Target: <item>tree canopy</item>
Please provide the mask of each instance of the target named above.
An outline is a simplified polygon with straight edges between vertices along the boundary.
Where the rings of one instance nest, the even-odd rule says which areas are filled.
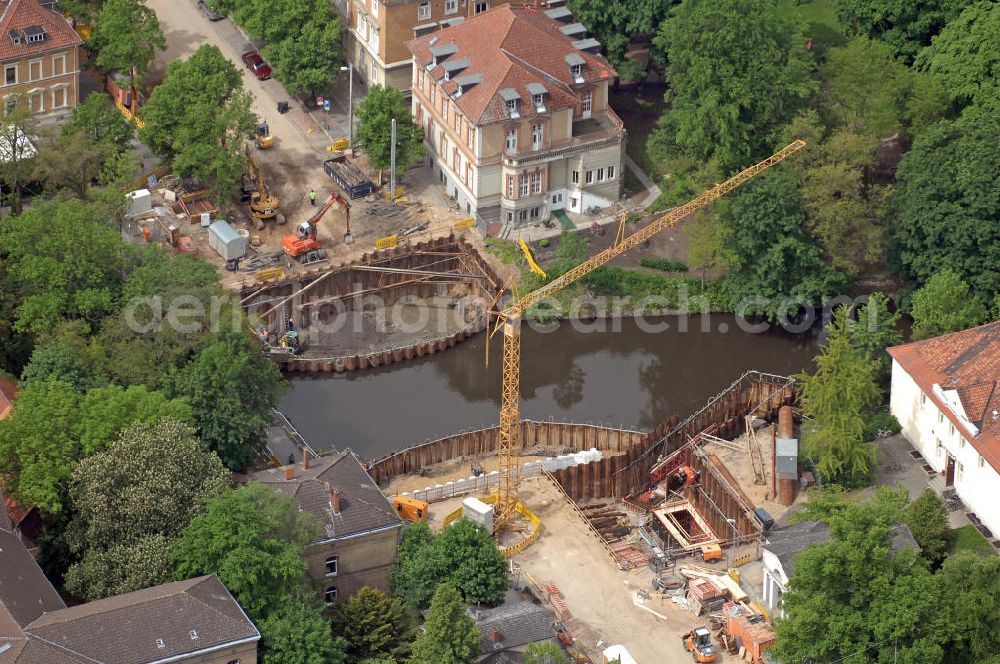
[[[576,20],[587,26],[588,33],[600,41],[609,61],[618,69],[620,78],[629,79],[623,73],[623,67],[629,67],[624,55],[628,49],[630,37],[634,34],[648,34],[653,32],[666,17],[673,2],[661,0],[569,0],[567,5]]]
[[[413,645],[413,653],[407,664],[470,664],[479,655],[479,631],[473,619],[468,615],[460,593],[453,585],[441,583],[434,594],[423,632],[419,634]]]
[[[982,0],[968,5],[957,18],[948,23],[930,45],[919,53],[915,66],[938,75],[952,100],[963,104],[997,98],[1000,93],[996,72],[1000,69],[1000,44],[996,38],[1000,31],[1000,4],[992,1]]]
[[[249,483],[209,502],[202,513],[195,517],[171,547],[176,580],[215,572],[251,617],[256,619],[281,613],[281,607],[305,594],[306,565],[301,556],[303,547],[321,534],[321,526],[311,514],[299,511],[293,498],[280,494],[261,484]]]
[[[53,514],[62,512],[66,504],[67,482],[81,459],[101,451],[124,429],[136,422],[150,424],[168,418],[183,422],[192,420],[190,407],[182,401],[166,399],[163,394],[135,386],[124,389],[115,385],[93,389],[84,394],[77,391],[71,384],[52,378],[29,382],[18,394],[16,407],[11,415],[0,421],[0,473],[6,478],[5,491],[24,503],[37,506],[42,512]]]
[[[991,301],[1000,291],[1000,272],[995,267],[1000,264],[1000,197],[996,193],[996,184],[1000,179],[1000,157],[994,147],[1000,139],[1000,115],[985,108],[971,105],[957,120],[943,120],[931,126],[917,138],[911,150],[904,156],[897,172],[898,185],[893,201],[896,219],[894,233],[895,251],[903,273],[917,285],[923,284],[935,273],[945,268],[954,269],[984,301]]]
[[[836,9],[839,17],[850,33],[864,35],[883,41],[892,48],[894,55],[906,61],[912,61],[922,48],[930,44],[932,39],[953,18],[958,15],[969,0],[837,0]]]
[[[389,597],[377,588],[363,587],[347,599],[339,602],[334,606],[331,619],[335,632],[346,640],[346,664],[358,664],[367,660],[388,657],[404,659],[408,653],[412,630],[402,600]]]
[[[202,442],[217,453],[229,468],[234,470],[247,468],[263,449],[266,437],[266,429],[284,386],[283,380],[274,363],[262,356],[252,341],[244,333],[231,331],[223,334],[218,340],[201,350],[193,360],[167,378],[166,392],[172,396],[186,398],[190,403]]]
[[[166,41],[154,11],[139,0],[104,0],[88,44],[97,53],[93,63],[104,72],[114,72],[125,86],[141,87],[156,51],[166,49]]]
[[[800,400],[804,413],[812,419],[803,429],[803,445],[806,453],[816,464],[817,469],[826,480],[849,485],[860,484],[867,480],[874,464],[874,451],[864,442],[863,435],[865,415],[879,402],[880,392],[874,378],[875,368],[870,360],[856,352],[851,343],[851,327],[846,306],[834,311],[834,317],[829,327],[827,340],[816,359],[816,371],[812,374],[800,374],[797,378],[801,383]]]
[[[653,43],[666,54],[670,110],[663,117],[653,139],[657,153],[673,157],[683,156],[703,162],[713,162],[725,172],[745,167],[761,156],[772,153],[783,127],[817,88],[810,74],[811,60],[793,26],[777,14],[775,0],[686,0],[674,9],[663,23]]]
[[[67,530],[67,540],[72,550],[82,555],[82,562],[71,567],[67,575],[67,589],[85,599],[98,599],[110,593],[136,590],[144,586],[125,587],[125,580],[160,583],[170,575],[169,558],[163,552],[207,502],[227,491],[231,477],[215,454],[204,450],[190,426],[170,419],[163,419],[154,424],[137,423],[128,428],[105,450],[82,460],[74,471],[70,493],[75,515]],[[107,570],[115,570],[118,583],[108,583]],[[149,563],[157,564],[159,568],[148,568]],[[155,543],[143,542],[155,537]]]
[[[397,119],[396,146],[397,170],[401,172],[411,163],[421,156],[423,149],[422,144],[423,136],[422,129],[416,124],[401,92],[397,89],[378,85],[371,87],[368,94],[359,106],[357,111],[358,127],[355,136],[355,142],[366,150],[372,167],[382,170],[390,168],[391,158],[391,119]]]
[[[251,96],[243,87],[240,71],[214,45],[204,44],[186,60],[176,60],[170,63],[166,79],[155,88],[140,114],[146,125],[139,130],[139,137],[154,153],[173,166],[174,171],[183,177],[195,177],[214,186],[223,200],[230,200],[236,195],[243,171],[245,141],[251,136],[256,120],[250,109]]]
[[[897,327],[902,314],[898,311],[890,312],[890,300],[880,292],[872,293],[867,302],[858,308],[857,321],[850,326],[851,343],[866,359],[875,365],[875,378],[883,383],[889,380],[891,369],[891,359],[886,351],[887,348],[901,343],[904,337]]]
[[[330,627],[315,599],[293,598],[283,604],[259,623],[262,639],[260,651],[261,664],[345,664],[345,645],[343,639],[333,637]]]
[[[970,292],[969,285],[953,270],[946,268],[933,276],[925,285],[914,293],[912,298],[913,338],[920,339],[932,337],[973,327],[986,321],[987,308],[979,298]]]

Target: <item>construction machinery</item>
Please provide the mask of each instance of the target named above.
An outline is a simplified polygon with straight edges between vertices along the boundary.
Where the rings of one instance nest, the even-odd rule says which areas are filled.
[[[667,482],[666,487],[668,491],[677,491],[695,483],[699,478],[698,473],[689,466],[683,465],[667,477]]]
[[[274,142],[274,138],[269,129],[269,125],[265,120],[256,125],[255,132],[255,140],[257,148],[261,150],[267,149],[273,146]]]
[[[495,312],[496,320],[491,337],[503,330],[502,388],[498,446],[499,478],[498,494],[495,506],[494,532],[498,533],[510,518],[517,505],[517,488],[519,476],[518,459],[520,424],[519,398],[520,358],[520,325],[522,316],[532,306],[553,295],[627,251],[640,245],[661,231],[673,228],[684,218],[696,211],[707,206],[764,171],[779,163],[805,146],[805,141],[796,140],[776,153],[695,197],[690,201],[667,212],[636,232],[576,266],[541,287],[517,300],[502,311]]]
[[[397,513],[403,518],[413,522],[425,520],[427,518],[429,506],[427,502],[417,499],[404,496],[398,496],[393,499],[392,504]]]
[[[345,243],[349,244],[353,242],[349,228],[350,204],[333,191],[315,214],[297,226],[295,232],[283,237],[282,246],[284,253],[304,264],[308,264],[327,259],[327,253],[321,246],[317,238],[318,230],[318,223],[326,213],[335,203],[339,203],[346,212],[347,228],[344,238]]]
[[[681,637],[687,650],[693,653],[694,661],[706,663],[713,662],[717,659],[718,655],[713,646],[711,640],[711,632],[704,626],[695,628]]]
[[[286,219],[279,209],[279,198],[268,190],[263,172],[255,158],[249,144],[247,144],[245,150],[247,171],[244,177],[243,190],[243,201],[248,203],[249,209],[255,228],[260,231],[266,221],[273,221],[279,224],[284,224]]]

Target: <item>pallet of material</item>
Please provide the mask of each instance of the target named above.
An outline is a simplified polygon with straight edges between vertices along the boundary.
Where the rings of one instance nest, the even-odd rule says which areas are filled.
[[[374,184],[356,167],[347,161],[345,157],[341,155],[324,161],[324,170],[348,195],[352,199],[362,198],[370,194],[375,188]]]
[[[730,597],[737,602],[748,600],[748,595],[735,580],[726,573],[692,565],[682,565],[677,567],[677,573],[682,575],[690,579],[705,579],[725,590]]]

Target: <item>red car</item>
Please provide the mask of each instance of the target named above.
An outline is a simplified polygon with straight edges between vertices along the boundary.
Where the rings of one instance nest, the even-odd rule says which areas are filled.
[[[255,75],[258,80],[266,80],[270,78],[272,73],[271,67],[263,60],[257,51],[250,51],[242,55],[242,61]]]

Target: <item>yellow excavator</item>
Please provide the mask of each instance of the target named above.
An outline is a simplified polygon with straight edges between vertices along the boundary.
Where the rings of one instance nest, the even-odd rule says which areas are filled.
[[[244,177],[242,190],[243,194],[242,201],[248,203],[249,209],[255,228],[261,231],[266,221],[273,221],[279,225],[286,223],[286,219],[279,209],[279,198],[268,190],[263,172],[256,160],[249,143],[245,149],[247,171]]]

